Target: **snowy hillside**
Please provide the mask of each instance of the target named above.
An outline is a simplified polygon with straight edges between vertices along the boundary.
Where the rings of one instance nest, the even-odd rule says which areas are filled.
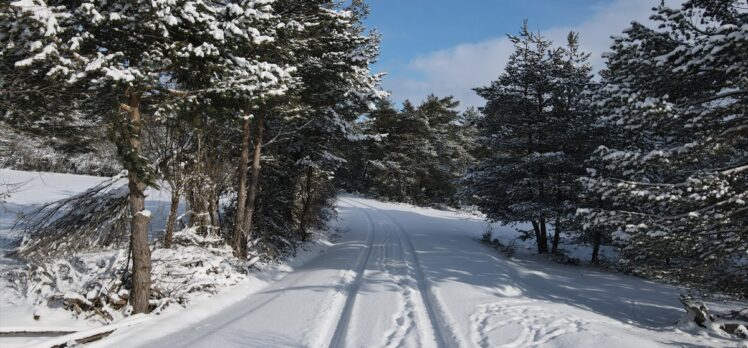
[[[333,242],[326,245],[318,243],[289,264],[269,267],[212,296],[197,297],[184,309],[178,305],[159,315],[152,314],[147,322],[137,320],[91,346],[100,347],[192,347],[219,346],[398,347],[519,347],[540,346],[563,347],[654,347],[680,345],[735,347],[739,343],[732,339],[695,333],[686,325],[676,325],[685,312],[677,299],[681,289],[580,266],[558,265],[523,251],[522,244],[512,259],[478,242],[487,223],[474,215],[388,203],[343,194],[337,201],[338,219],[331,221],[331,231],[337,231]],[[96,184],[102,178],[20,172],[3,170],[4,180],[26,180],[26,187],[9,198],[2,234],[8,236],[7,222],[12,220],[12,210],[63,197]],[[71,321],[69,311],[46,309],[40,321],[33,321],[28,304],[3,298],[1,330],[8,330],[10,326],[75,331],[97,326],[83,320]],[[44,341],[44,337],[32,339],[0,336],[2,347]],[[502,240],[511,240],[518,233],[512,228],[494,225],[494,234]],[[148,199],[153,208],[158,206],[159,192],[152,192]]]

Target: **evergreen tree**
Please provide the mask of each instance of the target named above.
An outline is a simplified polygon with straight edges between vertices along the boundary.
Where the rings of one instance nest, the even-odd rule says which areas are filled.
[[[748,54],[745,48],[748,35],[748,14],[738,1],[690,0],[677,9],[659,6],[652,18],[658,23],[657,29],[636,23],[614,42],[597,100],[600,111],[600,123],[621,135],[610,139],[596,151],[591,161],[595,170],[584,180],[588,195],[599,198],[600,205],[583,211],[588,227],[618,231],[615,236],[622,247],[622,265],[630,271],[644,275],[674,276],[682,280],[702,282],[745,290],[748,270],[743,262],[748,244],[748,216],[745,204],[748,188],[746,179],[748,134],[746,125]]]
[[[371,179],[372,191],[381,197],[399,201],[425,205],[434,204],[442,204],[455,205],[458,181],[472,159],[470,151],[472,140],[469,136],[471,125],[464,122],[456,109],[459,104],[451,97],[441,98],[431,95],[418,107],[406,100],[401,111],[396,110],[389,101],[383,102],[377,109],[369,115],[370,120],[364,124],[365,130],[376,137],[368,142],[364,152],[360,157],[365,159],[362,165],[365,171],[362,176],[354,175],[353,180],[362,177]]]
[[[553,213],[548,203],[551,198],[548,190],[547,162],[555,156],[554,148],[548,141],[551,132],[555,132],[551,117],[551,94],[553,87],[552,75],[555,56],[548,54],[552,44],[547,40],[530,32],[526,22],[518,36],[509,36],[515,49],[508,62],[504,73],[488,87],[479,88],[475,91],[488,102],[481,110],[486,115],[480,126],[481,138],[489,152],[470,175],[468,179],[472,189],[472,197],[481,210],[491,218],[508,223],[531,221],[539,253],[548,253],[546,222]]]
[[[591,103],[589,90],[592,86],[592,68],[589,62],[590,54],[579,50],[579,34],[572,32],[568,34],[566,46],[561,48],[556,56],[556,70],[554,74],[554,91],[552,95],[554,130],[549,140],[553,142],[552,146],[556,149],[556,155],[550,158],[547,163],[550,182],[550,190],[555,218],[553,222],[554,232],[551,245],[551,253],[558,253],[560,237],[563,231],[576,232],[582,230],[575,212],[581,202],[580,197],[581,186],[579,179],[586,174],[584,163],[594,149],[597,131],[591,126],[594,122],[594,115],[591,111]]]
[[[143,128],[149,116],[170,115],[175,108],[189,108],[200,102],[199,93],[207,91],[252,90],[272,84],[271,91],[282,89],[277,82],[284,72],[281,68],[260,62],[256,64],[252,57],[241,56],[248,51],[236,49],[238,45],[249,46],[269,39],[252,25],[269,18],[266,11],[271,9],[263,2],[242,2],[243,6],[195,1],[156,2],[141,0],[118,2],[83,1],[49,6],[40,0],[23,0],[11,4],[12,16],[21,17],[31,28],[44,28],[44,35],[38,41],[17,43],[25,49],[15,53],[13,66],[25,74],[41,79],[36,85],[48,84],[63,86],[65,93],[49,92],[45,97],[52,98],[54,105],[68,114],[80,112],[91,121],[111,125],[113,140],[118,148],[123,167],[128,170],[130,211],[132,216],[130,241],[133,258],[133,292],[130,298],[135,312],[147,312],[150,287],[150,259],[147,235],[147,225],[150,217],[144,206],[146,187],[154,184],[154,171],[142,153]],[[236,78],[227,83],[215,70],[230,71],[233,66]],[[185,90],[180,88],[198,86],[200,90]],[[39,118],[39,111],[30,114]]]
[[[260,199],[271,210],[285,204],[284,216],[288,222],[295,222],[295,229],[302,240],[308,238],[308,227],[319,224],[319,214],[330,204],[335,191],[332,185],[336,170],[346,163],[338,144],[350,140],[355,140],[360,137],[352,123],[362,114],[368,112],[375,102],[385,95],[378,87],[380,77],[371,74],[370,67],[378,53],[379,37],[374,33],[366,33],[361,22],[368,11],[364,3],[356,1],[345,7],[329,0],[311,1],[288,0],[276,2],[274,9],[284,23],[279,31],[279,40],[272,56],[294,69],[294,82],[282,97],[271,99],[264,103],[258,116],[254,133],[255,148],[250,193],[247,200],[244,230],[250,232],[254,229],[251,222],[255,199]],[[262,157],[260,151],[264,143],[274,146],[268,156],[272,156],[277,170],[272,173],[276,178],[259,178],[259,170]],[[285,184],[276,190],[263,187],[263,180],[273,181],[284,177]],[[263,140],[264,130],[269,132],[267,139]],[[280,225],[280,221],[273,219],[273,224]],[[272,228],[271,224],[262,225]]]
[[[456,205],[457,182],[473,159],[467,149],[471,140],[464,137],[465,124],[461,122],[461,115],[456,109],[460,104],[451,97],[439,98],[430,94],[423,103],[418,107],[417,112],[423,115],[428,122],[428,134],[429,140],[433,147],[435,158],[431,169],[431,173],[424,178],[426,189],[423,193],[426,202]]]
[[[471,198],[490,218],[509,223],[531,222],[533,235],[536,240],[539,253],[548,253],[547,222],[553,222],[558,233],[560,224],[570,220],[573,211],[576,186],[575,179],[583,173],[579,160],[585,153],[585,123],[588,118],[582,108],[583,92],[590,80],[590,68],[587,62],[588,55],[579,51],[577,34],[569,34],[567,48],[553,48],[552,43],[541,36],[531,33],[526,22],[518,36],[509,36],[515,47],[503,74],[489,86],[476,89],[477,93],[488,101],[482,109],[484,116],[479,125],[481,142],[485,149],[484,157],[466,178]],[[553,251],[557,252],[559,233],[553,238]]]
[[[377,150],[378,154],[377,159],[371,162],[376,192],[380,196],[399,201],[415,203],[425,203],[422,199],[422,189],[425,189],[424,180],[432,173],[433,165],[437,159],[429,137],[429,127],[428,122],[408,100],[403,105],[402,111],[399,112],[390,105],[384,105],[373,115],[372,131],[376,134],[380,134],[384,136],[383,140]]]

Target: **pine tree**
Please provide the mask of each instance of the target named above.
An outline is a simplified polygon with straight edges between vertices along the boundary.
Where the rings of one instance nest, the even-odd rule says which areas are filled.
[[[462,121],[460,113],[456,109],[460,104],[451,97],[439,98],[434,95],[429,95],[416,111],[428,121],[428,140],[432,144],[435,155],[435,161],[432,165],[431,174],[424,178],[425,182],[424,202],[455,205],[457,194],[456,186],[459,179],[463,174],[468,165],[472,163],[472,159],[467,149],[472,139],[466,139],[463,132],[466,126]]]
[[[457,108],[459,103],[451,97],[440,98],[430,94],[417,108],[409,100],[404,103],[402,110],[396,110],[389,100],[382,102],[375,111],[369,115],[369,120],[364,124],[365,130],[374,138],[358,149],[362,160],[360,167],[364,168],[364,179],[369,179],[371,192],[383,198],[424,205],[442,204],[455,205],[457,197],[457,187],[460,178],[473,159],[470,151],[472,144],[471,132],[473,125],[465,122]],[[357,181],[361,177],[355,174],[350,180]]]
[[[54,92],[59,94],[62,84],[51,81],[37,72],[42,71],[47,74],[60,60],[60,55],[71,43],[64,40],[69,30],[67,24],[71,14],[63,8],[55,6],[49,6],[42,0],[27,0],[25,1],[3,2],[0,6],[0,42],[2,46],[0,53],[0,108],[4,120],[16,126],[29,125],[39,120],[31,116],[43,105],[45,111],[57,105],[52,98]],[[66,70],[66,65],[59,65],[58,71]],[[66,61],[68,65],[74,64]]]
[[[380,106],[377,112],[370,114],[373,119],[371,130],[374,134],[381,134],[383,138],[376,150],[377,154],[372,162],[372,172],[376,193],[382,197],[398,201],[423,204],[427,201],[423,198],[424,182],[432,172],[437,159],[430,137],[430,131],[428,120],[407,100],[400,112],[388,103]]]
[[[594,149],[595,130],[591,127],[594,122],[594,115],[590,110],[590,95],[589,90],[592,86],[592,68],[589,62],[590,54],[579,50],[579,34],[572,32],[568,34],[566,46],[560,49],[555,57],[554,90],[552,94],[553,116],[555,124],[551,125],[554,130],[549,140],[553,142],[552,146],[557,153],[546,163],[550,179],[550,190],[555,218],[553,222],[554,232],[551,245],[551,253],[558,253],[561,233],[581,230],[576,214],[581,189],[579,179],[586,174],[584,163]]]
[[[65,112],[76,99],[63,83],[51,80],[39,72],[51,72],[54,67],[63,72],[75,62],[60,60],[62,54],[72,44],[64,39],[69,33],[68,26],[71,16],[63,7],[47,5],[46,1],[36,0],[4,2],[0,5],[0,98],[0,126],[5,127],[4,135],[9,142],[29,143],[31,155],[24,155],[24,151],[17,149],[15,153],[5,156],[3,165],[21,164],[25,169],[75,169],[75,163],[69,163],[68,157],[95,152],[95,142],[106,137],[100,127],[92,127],[82,114],[75,112]],[[52,152],[47,160],[41,161],[36,151]],[[65,94],[69,100],[65,103],[60,103],[54,98]],[[54,158],[56,154],[65,158]]]
[[[747,171],[748,130],[746,126],[748,57],[745,47],[748,36],[748,15],[739,1],[691,0],[676,9],[659,6],[652,18],[658,23],[657,29],[636,23],[614,42],[597,100],[600,111],[600,124],[619,134],[597,149],[591,161],[595,169],[585,180],[587,194],[598,199],[600,204],[584,211],[587,227],[617,231],[614,236],[623,248],[621,263],[627,270],[640,274],[678,277],[682,280],[723,285],[722,289],[746,289],[747,269],[739,260],[744,257],[748,246],[748,216],[745,203],[748,192]]]
[[[128,170],[130,211],[132,216],[130,241],[133,258],[133,292],[130,298],[135,312],[147,312],[150,287],[150,260],[147,233],[149,214],[144,209],[144,190],[155,182],[154,171],[142,153],[143,128],[148,118],[171,115],[178,108],[190,110],[201,102],[200,93],[257,89],[261,87],[273,91],[284,88],[276,83],[285,73],[284,69],[242,56],[247,51],[236,49],[269,39],[252,25],[270,17],[263,11],[271,9],[262,2],[243,2],[244,8],[233,4],[218,4],[200,1],[155,2],[140,0],[117,2],[85,1],[48,6],[40,0],[34,0],[32,6],[25,0],[11,4],[15,15],[40,28],[54,28],[54,33],[22,47],[28,48],[14,55],[14,66],[24,73],[63,87],[66,93],[51,93],[47,96],[68,113],[79,111],[91,121],[110,125],[124,168]],[[214,73],[218,70],[234,73],[236,78],[229,81]],[[52,20],[59,17],[65,21]],[[59,13],[52,17],[48,13]]]
[[[533,225],[532,235],[536,240],[539,253],[549,253],[547,223],[552,222],[556,228],[551,251],[558,252],[561,227],[571,223],[576,206],[577,178],[584,173],[581,163],[590,145],[586,143],[588,115],[583,106],[585,90],[591,79],[587,53],[580,52],[577,34],[570,33],[566,48],[553,48],[552,43],[541,36],[530,32],[526,22],[518,36],[509,36],[515,48],[503,74],[489,86],[475,89],[488,102],[482,109],[484,117],[479,124],[479,135],[484,149],[481,161],[466,177],[470,197],[490,218],[509,223],[529,222]]]
[[[491,218],[510,223],[531,221],[539,253],[548,253],[546,222],[553,213],[548,204],[550,198],[547,164],[555,155],[554,149],[548,141],[550,133],[554,132],[551,115],[553,85],[554,55],[550,54],[551,42],[530,32],[526,22],[518,36],[509,36],[515,48],[502,75],[488,87],[479,88],[475,91],[488,102],[481,110],[485,116],[480,126],[482,140],[489,153],[469,175],[468,181],[472,187],[471,193],[476,204]]]
[[[289,216],[289,220],[298,220],[300,235],[306,238],[313,203],[318,203],[324,195],[312,194],[311,183],[329,188],[329,177],[334,177],[334,171],[344,163],[335,145],[342,139],[358,137],[352,125],[356,118],[370,109],[375,101],[385,94],[378,89],[379,77],[370,73],[370,66],[378,53],[378,35],[366,33],[361,22],[366,14],[365,4],[356,0],[345,8],[330,0],[311,1],[286,0],[274,3],[274,10],[281,18],[276,46],[264,52],[275,61],[293,69],[294,82],[283,95],[266,100],[258,110],[254,135],[254,151],[249,191],[243,214],[241,210],[242,202],[238,202],[237,215],[244,214],[243,230],[245,234],[253,230],[252,222],[261,183],[259,172],[261,166],[263,134],[266,129],[275,128],[275,134],[270,134],[267,143],[292,143],[281,153],[274,153],[279,161],[287,164],[283,174],[293,186],[296,179],[303,178],[304,192],[298,219]],[[286,196],[296,192],[287,188],[281,196],[287,202],[296,202],[297,198]],[[245,176],[240,173],[240,181]],[[237,242],[243,246],[247,242]]]

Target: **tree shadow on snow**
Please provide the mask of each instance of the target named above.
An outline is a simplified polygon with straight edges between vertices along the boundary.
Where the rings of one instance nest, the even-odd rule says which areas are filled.
[[[678,299],[679,288],[620,274],[608,273],[582,266],[568,266],[556,264],[538,257],[530,257],[523,259],[508,259],[494,250],[479,244],[472,236],[476,234],[467,230],[465,223],[455,219],[426,216],[417,213],[397,210],[381,210],[407,230],[417,251],[424,274],[430,282],[439,283],[451,281],[485,288],[502,298],[520,296],[527,298],[569,305],[639,327],[654,330],[663,330],[671,327],[683,315]],[[371,214],[377,214],[373,208]]]

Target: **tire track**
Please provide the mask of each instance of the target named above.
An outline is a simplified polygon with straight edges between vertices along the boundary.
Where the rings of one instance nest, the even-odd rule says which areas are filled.
[[[331,348],[343,346],[344,341],[356,296],[363,281],[365,270],[370,258],[373,247],[374,233],[374,223],[369,213],[359,207],[358,208],[359,211],[363,212],[369,224],[368,237],[365,255],[356,268],[356,276],[348,291],[348,295],[329,345]],[[340,199],[353,207],[357,206],[349,201]]]
[[[386,270],[387,277],[401,289],[402,302],[399,306],[397,314],[392,317],[394,321],[394,326],[385,333],[385,341],[383,347],[389,348],[403,346],[405,341],[416,325],[416,320],[415,305],[412,294],[412,287],[404,276],[408,275],[407,261],[403,258],[402,265],[392,265],[392,262],[387,262],[386,266]],[[397,245],[404,258],[405,252],[401,238],[389,228],[385,228],[388,233],[388,240],[390,235],[396,235],[397,239]],[[416,338],[416,346],[422,346],[420,334]]]
[[[210,324],[210,329],[215,332],[228,327],[241,318],[248,316],[257,311],[281,297],[285,296],[289,296],[289,293],[284,291],[278,291],[261,302],[233,314],[227,317],[222,317],[221,320]],[[294,279],[285,285],[285,288],[291,288],[308,279],[313,274],[309,273],[302,273],[290,272],[280,277],[273,280],[274,284],[279,284],[285,280]],[[183,337],[177,346],[188,346],[201,339],[201,337]],[[371,223],[368,233],[368,244],[367,248],[370,251],[373,240],[373,223]],[[262,294],[266,293],[267,289],[263,289],[256,294]],[[344,277],[345,273],[341,271],[340,275]],[[350,202],[345,202],[354,207]],[[242,302],[238,302],[240,305]]]
[[[418,255],[415,251],[412,241],[407,233],[400,223],[389,214],[371,205],[357,201],[354,203],[373,209],[377,211],[389,219],[398,229],[398,238],[401,238],[401,244],[405,246],[406,252],[412,260],[416,283],[419,293],[426,308],[427,314],[435,336],[437,347],[445,347],[460,346],[450,337],[455,337],[452,333],[451,328],[445,323],[443,318],[437,316],[434,304],[434,296],[427,284]],[[449,333],[449,335],[444,334]]]

